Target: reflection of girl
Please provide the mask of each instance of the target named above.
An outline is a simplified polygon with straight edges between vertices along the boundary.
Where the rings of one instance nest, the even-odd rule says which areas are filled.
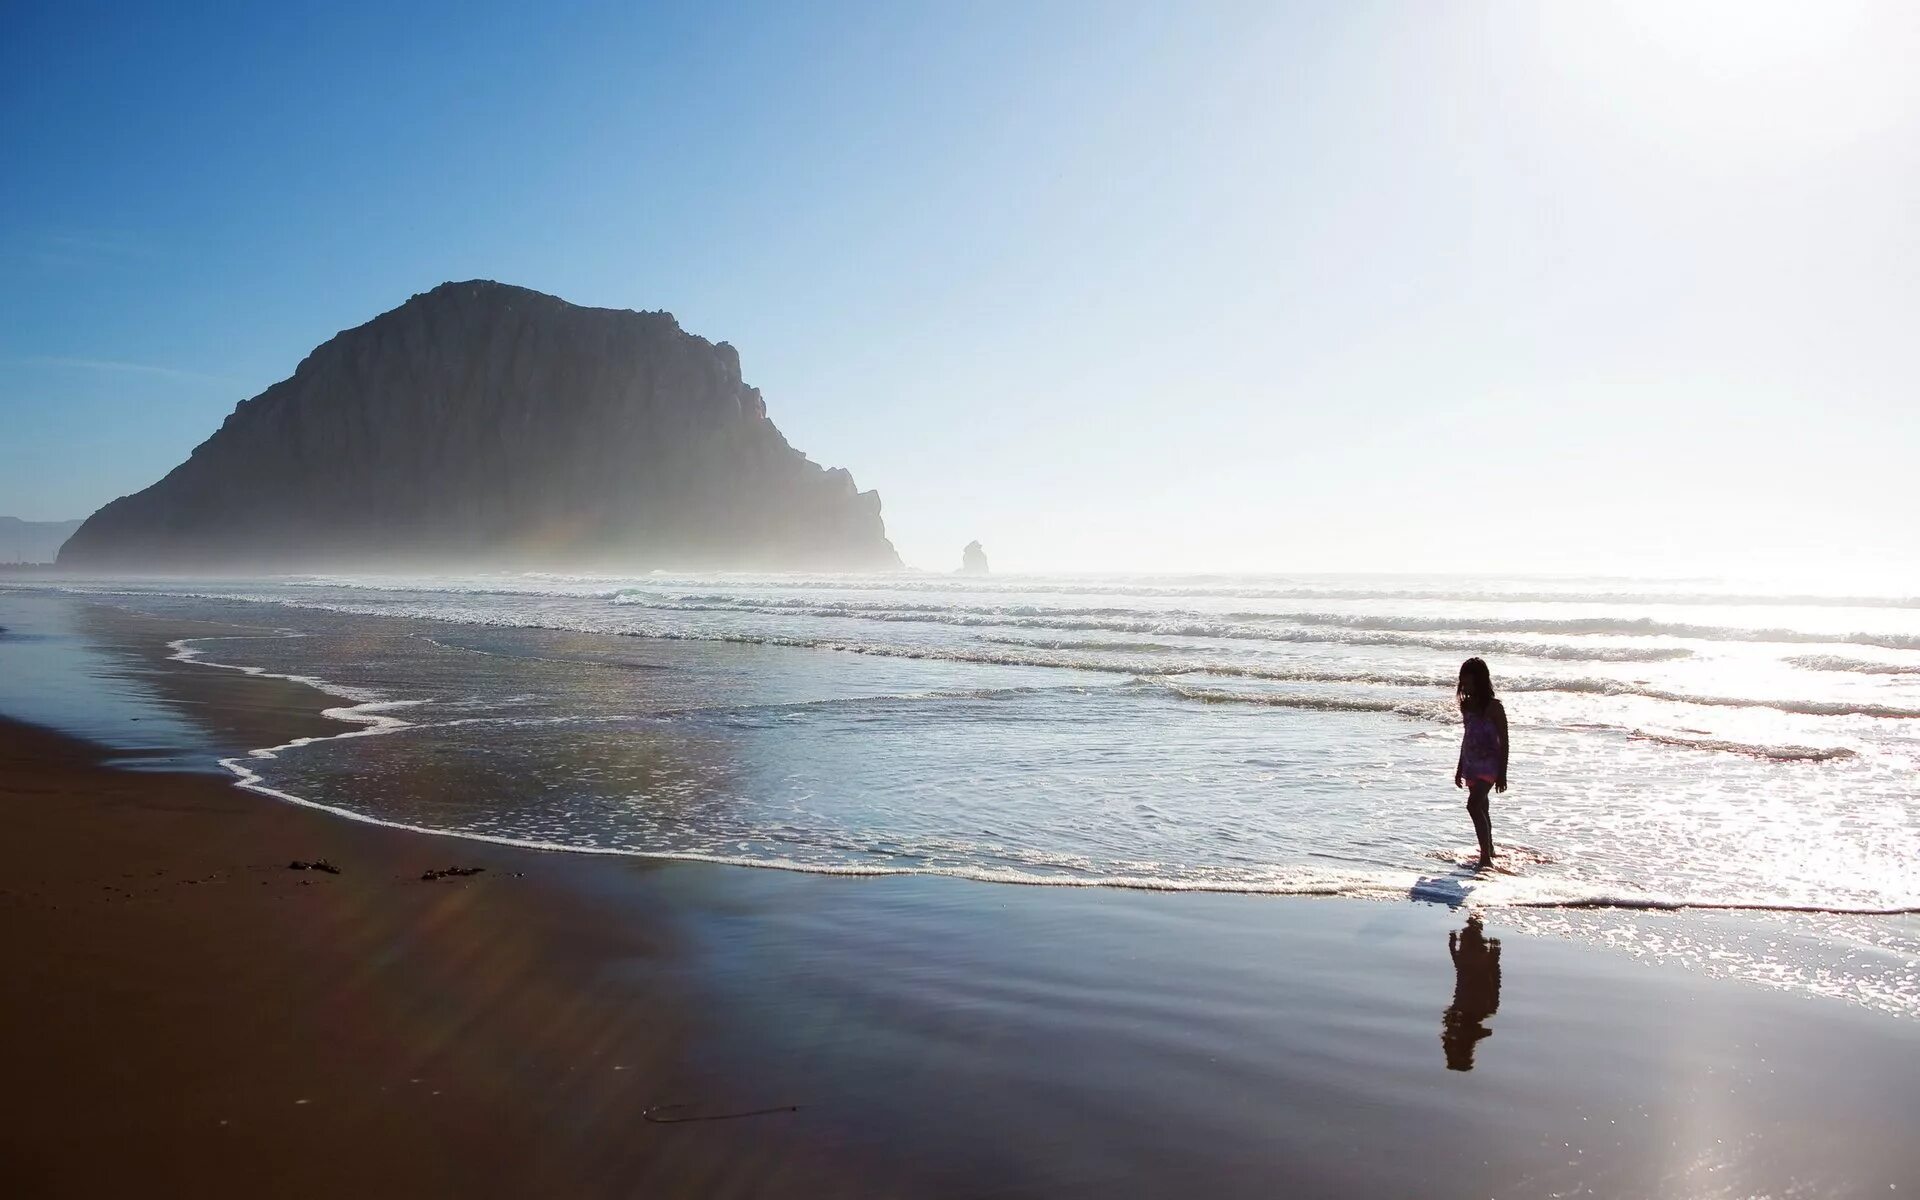
[[[1454,778],[1455,786],[1468,788],[1467,807],[1479,842],[1481,867],[1491,867],[1495,854],[1489,811],[1489,790],[1507,791],[1508,729],[1504,708],[1495,695],[1487,664],[1477,656],[1462,662],[1457,687],[1457,698],[1463,718],[1464,729],[1460,755]]]
[[[1492,1035],[1484,1022],[1498,1010],[1501,989],[1500,940],[1485,937],[1478,915],[1469,917],[1463,930],[1449,932],[1449,946],[1456,972],[1456,984],[1453,1002],[1444,1014],[1442,1039],[1448,1070],[1471,1071],[1476,1041]]]

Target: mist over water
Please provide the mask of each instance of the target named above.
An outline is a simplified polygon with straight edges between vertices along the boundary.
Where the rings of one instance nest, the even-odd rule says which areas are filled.
[[[402,825],[558,846],[850,873],[935,872],[1003,882],[1432,898],[1494,906],[1683,905],[1829,910],[1821,936],[1886,957],[1896,980],[1915,978],[1914,918],[1866,916],[1920,907],[1920,608],[1908,597],[1770,595],[1691,582],[1320,578],[600,577],[524,575],[71,585],[110,603],[247,623],[258,633],[180,643],[183,658],[322,680],[356,703],[361,734],[240,755],[233,768],[274,793]],[[1452,679],[1465,654],[1487,657],[1513,722],[1512,790],[1494,799],[1495,832],[1512,872],[1478,877],[1460,868],[1473,837],[1451,777],[1458,737]]]

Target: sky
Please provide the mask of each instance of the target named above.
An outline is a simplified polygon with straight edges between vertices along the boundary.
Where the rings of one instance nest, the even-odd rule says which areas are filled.
[[[150,484],[320,342],[446,280],[494,278],[598,306],[671,310],[689,331],[732,343],[791,443],[882,493],[888,530],[911,566],[948,570],[976,537],[998,570],[1555,572],[1877,579],[1920,591],[1920,221],[1920,5],[1901,3],[1192,3],[560,4],[87,5],[8,2],[0,44],[0,514],[67,519]]]

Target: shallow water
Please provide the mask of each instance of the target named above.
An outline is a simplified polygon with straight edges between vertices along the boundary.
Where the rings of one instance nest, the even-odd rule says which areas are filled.
[[[953,874],[992,882],[1408,896],[1507,908],[1605,903],[1841,910],[1794,925],[1875,976],[1873,1004],[1920,1007],[1911,919],[1862,915],[1920,906],[1920,602],[1902,597],[1788,595],[1696,582],[1322,578],[525,577],[61,584],[63,591],[157,613],[245,622],[257,633],[180,642],[182,659],[318,680],[354,704],[355,734],[287,747],[233,747],[232,768],[263,790],[371,818],[442,831],[581,849],[690,857],[829,872]],[[1493,801],[1509,871],[1479,877],[1460,866],[1473,838],[1450,778],[1459,735],[1450,686],[1461,656],[1488,657],[1513,724],[1512,790]],[[1627,924],[1577,927],[1609,939]]]

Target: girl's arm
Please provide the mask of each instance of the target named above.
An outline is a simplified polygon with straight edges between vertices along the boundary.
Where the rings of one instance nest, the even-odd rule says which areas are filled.
[[[1496,785],[1497,789],[1502,792],[1506,791],[1509,754],[1509,745],[1508,726],[1504,706],[1497,701],[1493,705],[1499,738],[1499,764]]]

